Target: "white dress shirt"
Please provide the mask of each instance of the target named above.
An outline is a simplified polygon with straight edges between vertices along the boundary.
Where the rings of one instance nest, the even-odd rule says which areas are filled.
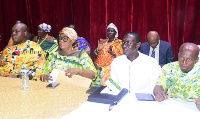
[[[161,68],[158,63],[154,58],[148,56],[141,53],[139,53],[139,55],[135,60],[131,62],[131,61],[127,59],[126,55],[118,56],[120,57],[115,58],[111,64],[111,78],[124,88],[127,88],[130,92],[131,93],[153,93],[153,89],[155,85],[155,83],[161,73]]]
[[[155,54],[155,58],[158,62],[159,64],[159,52],[160,40],[159,41],[159,42],[155,49],[154,48]],[[150,45],[149,57],[150,56],[151,56],[153,49]]]

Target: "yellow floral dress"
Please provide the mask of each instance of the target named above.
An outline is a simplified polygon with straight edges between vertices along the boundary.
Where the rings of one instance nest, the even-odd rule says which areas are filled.
[[[156,85],[162,85],[165,92],[167,91],[167,93],[171,98],[188,99],[192,99],[199,98],[200,96],[200,62],[196,63],[193,68],[192,70],[187,73],[182,72],[179,65],[178,61],[175,61],[177,62],[169,63],[163,66],[162,71],[163,69],[163,73],[161,77],[157,80]]]

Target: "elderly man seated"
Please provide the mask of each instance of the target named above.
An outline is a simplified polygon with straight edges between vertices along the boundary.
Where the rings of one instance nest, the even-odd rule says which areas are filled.
[[[184,100],[192,99],[196,100],[196,104],[198,109],[200,110],[200,99],[199,101],[200,93],[200,62],[198,62],[199,58],[198,57],[199,53],[199,49],[197,45],[192,43],[185,43],[180,46],[178,57],[178,61],[164,65],[163,69],[163,73],[162,75],[157,81],[153,92],[157,101],[162,101],[168,98],[178,98]]]
[[[29,78],[35,80],[39,80],[40,76],[40,75],[42,72],[43,66],[45,62],[45,57],[44,52],[40,46],[36,43],[29,40],[28,41],[26,37],[27,35],[27,26],[23,23],[20,23],[16,24],[12,27],[11,36],[13,40],[14,45],[7,47],[3,52],[3,58],[0,64],[0,76],[5,76],[16,77],[21,75],[20,71],[21,71],[22,66],[25,67],[27,67],[29,70]]]

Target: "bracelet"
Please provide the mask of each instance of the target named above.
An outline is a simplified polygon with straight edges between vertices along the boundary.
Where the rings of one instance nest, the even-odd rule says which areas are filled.
[[[96,50],[98,53],[100,52],[97,47]]]
[[[81,70],[79,74],[80,75],[81,75],[83,71],[84,70],[80,69]]]
[[[100,51],[99,53],[98,49],[99,48],[95,49],[94,53],[96,54],[94,55],[99,55]]]

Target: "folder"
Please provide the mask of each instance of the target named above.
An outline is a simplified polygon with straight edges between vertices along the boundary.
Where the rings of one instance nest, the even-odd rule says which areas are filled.
[[[123,88],[118,95],[115,95],[103,93],[100,92],[107,86],[102,86],[100,87],[93,93],[88,96],[88,101],[92,102],[101,103],[107,104],[111,104],[115,103],[116,104],[128,93],[128,89]]]
[[[153,95],[152,94],[142,93],[135,93],[137,100],[142,101],[156,101]]]

